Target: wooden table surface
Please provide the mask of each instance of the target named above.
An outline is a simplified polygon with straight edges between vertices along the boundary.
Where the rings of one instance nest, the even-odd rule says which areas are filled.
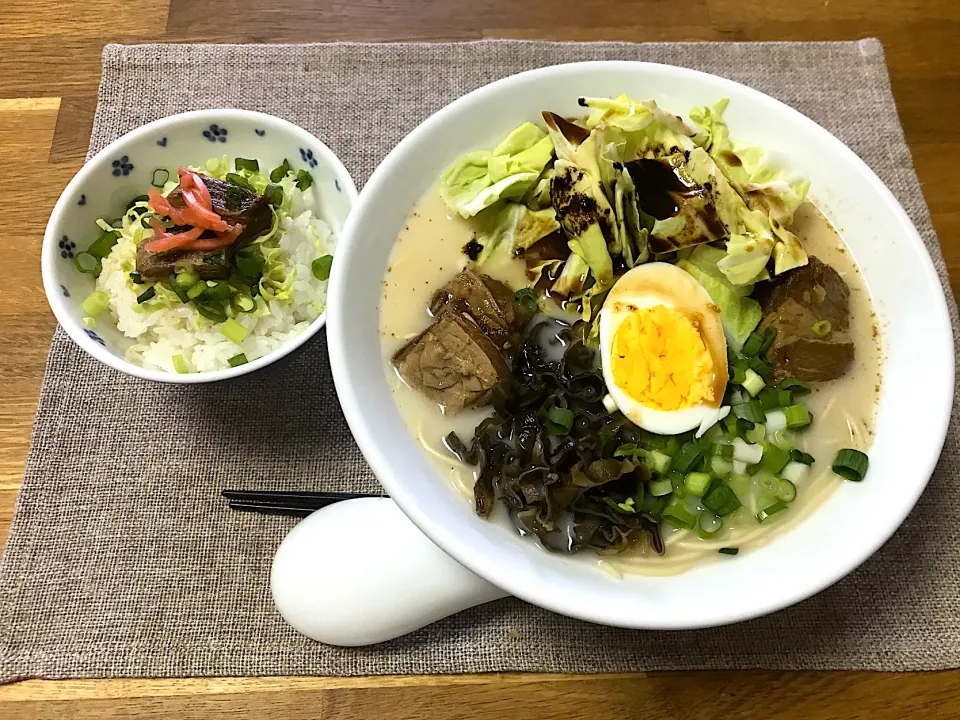
[[[465,40],[494,37],[576,40],[844,40],[876,35],[883,42],[902,121],[948,263],[955,294],[960,288],[960,194],[957,190],[960,144],[956,126],[960,111],[960,7],[952,0],[573,0],[527,3],[510,0],[330,0],[3,0],[0,16],[0,261],[9,279],[0,285],[0,543],[6,540],[27,448],[54,319],[43,295],[39,263],[41,241],[47,217],[61,190],[83,162],[95,108],[102,46],[108,42],[300,42],[346,40]],[[31,681],[0,687],[0,718],[212,718],[216,717],[357,719],[364,718],[534,718],[538,720],[581,718],[799,718],[814,719],[960,718],[960,671],[922,674],[791,672],[715,672],[577,676],[504,675],[339,679],[311,678]]]

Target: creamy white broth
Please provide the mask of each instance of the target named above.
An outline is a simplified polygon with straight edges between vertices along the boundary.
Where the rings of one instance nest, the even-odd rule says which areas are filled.
[[[816,458],[812,472],[798,486],[797,498],[786,511],[773,516],[762,525],[755,522],[754,508],[746,506],[724,519],[724,528],[712,540],[704,541],[693,532],[661,526],[667,551],[662,557],[643,544],[617,555],[595,556],[601,567],[609,573],[676,574],[704,561],[727,560],[716,551],[723,546],[738,546],[742,553],[767,541],[799,522],[844,481],[832,473],[829,467],[838,450],[845,447],[867,450],[872,440],[873,417],[880,384],[880,353],[877,327],[867,288],[854,261],[835,230],[812,204],[807,203],[797,212],[793,230],[800,237],[807,252],[834,266],[850,288],[851,335],[856,348],[855,364],[845,376],[816,389],[807,403],[815,418],[811,429],[797,434],[798,446]],[[460,492],[468,503],[473,501],[474,468],[459,463],[445,448],[441,439],[454,430],[469,444],[477,424],[492,411],[488,408],[464,411],[455,415],[444,415],[439,407],[405,384],[389,362],[394,353],[433,322],[427,311],[432,294],[468,262],[462,248],[474,237],[467,221],[449,215],[435,188],[425,195],[409,217],[394,246],[384,280],[380,312],[380,322],[385,372],[401,416],[440,474]],[[528,286],[523,263],[507,259],[493,266],[486,264],[482,270],[516,289]],[[499,507],[494,520],[517,532]]]

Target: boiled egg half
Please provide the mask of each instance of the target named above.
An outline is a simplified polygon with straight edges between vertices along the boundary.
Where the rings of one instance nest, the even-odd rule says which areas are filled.
[[[633,423],[655,434],[673,435],[699,428],[698,435],[723,418],[730,409],[721,405],[728,378],[726,343],[722,328],[719,310],[706,291],[690,274],[672,264],[655,262],[634,267],[618,279],[607,296],[600,312],[599,327],[602,368],[607,390],[614,404]]]

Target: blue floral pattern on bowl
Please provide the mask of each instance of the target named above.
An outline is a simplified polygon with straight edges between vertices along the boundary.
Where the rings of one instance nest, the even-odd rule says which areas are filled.
[[[319,164],[312,151],[313,150],[308,149],[300,148],[300,153],[303,160],[305,162],[309,165],[310,168],[314,168]]]
[[[204,130],[202,134],[205,138],[211,142],[217,142],[226,143],[228,131],[227,129],[216,124],[211,124],[208,129]]]
[[[168,141],[167,137],[164,137],[159,140],[155,143],[160,147],[166,147],[168,142]]]
[[[69,291],[66,287],[66,286],[61,284],[60,287],[64,296],[64,297],[68,298],[72,296],[71,295]]]
[[[120,158],[112,162],[112,173],[114,177],[127,176],[134,169],[134,165],[130,161],[129,156],[125,155]]]
[[[262,137],[266,134],[266,131],[262,129],[256,128],[255,127],[254,131],[257,136]]]
[[[81,194],[79,199],[77,203],[78,206],[82,206],[86,205],[87,200],[85,194]]]
[[[58,244],[61,256],[66,259],[73,259],[76,246],[75,242],[72,241],[64,234]]]
[[[106,343],[98,334],[87,327],[84,331],[86,335],[96,342],[105,347]]]

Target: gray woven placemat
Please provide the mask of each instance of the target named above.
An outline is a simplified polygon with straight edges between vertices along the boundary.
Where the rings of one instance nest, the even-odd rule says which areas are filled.
[[[216,498],[223,486],[371,490],[376,485],[350,437],[333,391],[323,338],[281,372],[214,386],[175,387],[138,382],[95,363],[58,332],[53,341],[23,486],[0,570],[0,680],[33,677],[446,673],[508,670],[585,672],[701,668],[840,668],[909,670],[960,666],[960,445],[957,407],[943,459],[920,504],[891,542],[851,577],[802,604],[771,616],[722,629],[670,633],[626,632],[567,619],[511,599],[471,610],[395,642],[367,649],[339,649],[312,643],[286,626],[271,607],[267,579],[272,553],[294,521],[231,513]],[[381,158],[410,129],[453,98],[495,79],[534,67],[587,59],[640,59],[691,67],[732,78],[777,97],[818,121],[858,152],[892,188],[921,232],[949,295],[946,270],[896,114],[880,43],[864,42],[783,44],[564,44],[497,41],[447,45],[107,46],[91,152],[146,121],[191,108],[234,106],[270,112],[300,124],[331,145],[361,186]]]

